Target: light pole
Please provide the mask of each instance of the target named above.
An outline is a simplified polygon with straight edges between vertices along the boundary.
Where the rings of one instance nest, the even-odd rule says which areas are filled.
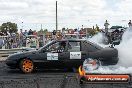
[[[22,31],[23,29],[23,21],[22,23]]]
[[[57,0],[56,3],[56,33],[58,29],[58,21],[57,12],[58,14],[57,9]]]
[[[83,30],[83,26],[82,24],[82,28]]]
[[[43,26],[41,23],[41,30],[43,29],[42,25]]]

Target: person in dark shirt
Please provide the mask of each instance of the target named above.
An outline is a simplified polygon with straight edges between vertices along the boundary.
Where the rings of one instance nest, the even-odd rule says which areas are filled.
[[[132,24],[130,19],[128,25],[130,27],[132,27]]]
[[[33,31],[30,29],[28,33],[28,35],[33,35]]]
[[[66,48],[66,42],[64,41],[60,42],[59,41],[59,46],[57,50],[59,51],[57,52],[64,52]]]
[[[52,35],[53,40],[57,39],[56,38],[56,30],[53,30]]]
[[[56,30],[53,30],[52,34],[53,32],[53,35],[56,35]]]

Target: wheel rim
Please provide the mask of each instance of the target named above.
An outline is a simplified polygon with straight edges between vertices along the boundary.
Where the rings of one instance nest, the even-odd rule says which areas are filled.
[[[32,72],[33,68],[33,62],[31,60],[25,59],[24,60],[22,64],[22,68],[25,73],[29,73]]]

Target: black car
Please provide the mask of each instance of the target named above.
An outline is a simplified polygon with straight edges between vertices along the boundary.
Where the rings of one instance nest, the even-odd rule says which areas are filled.
[[[25,73],[29,73],[36,69],[48,69],[52,68],[52,69],[56,68],[60,69],[69,68],[77,68],[81,65],[82,65],[84,60],[88,58],[96,59],[97,60],[101,62],[101,65],[113,65],[117,64],[118,60],[118,53],[117,49],[113,48],[103,48],[89,41],[85,40],[75,39],[77,40],[54,40],[48,43],[44,46],[41,48],[37,50],[20,53],[14,54],[10,56],[7,58],[6,63],[10,68],[14,69],[18,68],[19,69],[23,72]]]

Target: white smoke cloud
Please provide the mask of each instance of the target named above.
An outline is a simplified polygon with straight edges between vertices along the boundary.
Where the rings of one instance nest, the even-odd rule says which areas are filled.
[[[123,74],[127,73],[125,74],[130,73],[132,73],[132,28],[128,28],[124,33],[122,37],[122,40],[120,44],[114,47],[118,50],[118,54],[119,60],[117,64],[118,65],[108,66],[100,66],[98,70],[92,71],[90,72],[95,73],[115,73],[120,74],[125,73]],[[100,34],[98,34],[93,37],[94,38],[89,39],[89,40],[98,44],[104,47],[107,45],[105,45],[101,42],[103,38],[104,37]]]
[[[117,50],[118,48],[119,56],[119,64],[118,62],[119,65],[128,67],[132,66],[132,29],[128,28],[124,34],[122,38],[123,39],[119,46],[116,46]]]
[[[96,73],[109,74],[127,74],[132,73],[132,69],[131,71],[132,67],[125,67],[116,65],[114,66],[102,66],[97,69],[98,70],[91,71],[91,73]],[[90,72],[89,70],[88,72]],[[86,70],[86,72],[87,72],[87,71]]]
[[[122,40],[120,44],[114,47],[117,48],[118,52],[119,61],[118,64],[122,66],[126,66],[127,67],[132,66],[132,28],[130,29],[129,27],[124,33],[122,37]],[[90,39],[91,38],[87,39],[90,40],[92,42],[96,43],[101,46],[103,47],[107,47],[111,45],[104,45],[102,41],[103,41],[104,37],[101,33],[100,33],[96,35]]]
[[[103,47],[109,47],[111,45],[105,45],[103,42],[104,38],[105,38],[103,34],[101,33],[99,33],[97,34],[91,38],[88,39],[88,40],[97,44]]]

